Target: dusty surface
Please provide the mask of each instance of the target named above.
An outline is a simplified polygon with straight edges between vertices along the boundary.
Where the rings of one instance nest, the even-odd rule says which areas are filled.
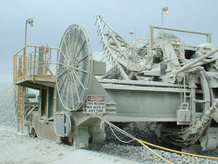
[[[32,138],[26,135],[17,134],[15,129],[7,127],[7,128],[0,126],[0,163],[3,164],[14,164],[12,163],[19,164],[36,164],[41,163],[39,164],[58,163],[70,163],[87,164],[85,163],[93,164],[100,163],[109,164],[114,163],[118,164],[125,163],[129,164],[136,163],[135,161],[123,159],[117,156],[106,154],[101,152],[97,152],[86,150],[79,149],[75,150],[70,146],[62,144],[58,144],[53,141],[39,139],[37,138]]]
[[[107,131],[107,142],[103,145],[99,145],[97,149],[91,150],[76,150],[72,147],[67,145],[61,144],[57,144],[56,142],[52,141],[29,137],[28,135],[22,135],[17,133],[16,126],[15,104],[14,93],[14,87],[10,87],[0,94],[0,164],[27,164],[32,163],[38,164],[59,163],[63,163],[94,164],[98,163],[109,164],[113,163],[117,164],[152,163],[164,163],[162,160],[143,147],[139,145],[135,144],[120,144],[114,137],[111,133]],[[156,152],[164,157],[170,161],[176,163],[203,163],[216,164],[218,161],[199,158],[180,155],[159,150],[155,150]],[[144,136],[144,139],[147,140],[152,137],[151,134],[147,134],[140,130],[141,129],[137,130],[134,126],[125,130],[133,135],[137,137]],[[218,156],[218,149],[206,153],[206,155]],[[125,140],[121,135],[117,135],[122,139]],[[155,141],[153,138],[151,141]]]
[[[138,163],[133,160],[126,159],[122,157],[112,155],[101,152],[99,152],[88,150],[76,150],[72,147],[64,144],[57,144],[56,142],[52,141],[35,138],[29,137],[26,132],[24,135],[19,134],[16,129],[17,125],[16,125],[15,100],[15,87],[11,87],[0,93],[0,164],[41,164],[58,163],[62,163],[67,164],[65,163],[92,164],[101,163],[105,164],[109,164],[113,163],[120,164],[125,163],[127,164]]]

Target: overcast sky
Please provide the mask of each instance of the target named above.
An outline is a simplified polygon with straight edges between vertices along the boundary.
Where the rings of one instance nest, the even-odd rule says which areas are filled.
[[[58,48],[62,35],[69,25],[74,24],[82,24],[87,30],[90,38],[93,51],[100,51],[101,47],[99,44],[100,39],[96,32],[97,28],[95,25],[96,15],[102,15],[127,41],[131,39],[128,32],[133,30],[135,27],[137,38],[142,38],[148,35],[148,29],[149,25],[156,25],[161,26],[161,8],[168,6],[170,11],[169,15],[164,15],[164,26],[168,27],[205,32],[210,32],[212,35],[212,43],[218,44],[218,0],[134,0],[61,0],[0,0],[0,67],[0,90],[7,88],[13,84],[13,55],[24,47],[25,22],[27,18],[34,18],[34,28],[28,27],[28,45],[47,45]],[[195,41],[203,43],[206,40],[197,38]]]

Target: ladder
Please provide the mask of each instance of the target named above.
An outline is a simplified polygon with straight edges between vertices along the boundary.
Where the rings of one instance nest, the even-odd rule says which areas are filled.
[[[18,85],[17,88],[17,106],[16,104],[17,110],[17,131],[23,133],[24,131],[24,98],[26,90],[26,88],[22,86]]]

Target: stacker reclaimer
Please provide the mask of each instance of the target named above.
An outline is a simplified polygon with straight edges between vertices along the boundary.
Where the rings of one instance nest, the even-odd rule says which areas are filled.
[[[198,147],[204,150],[216,149],[218,142],[218,47],[211,43],[211,34],[198,32],[154,26],[150,26],[149,38],[128,42],[124,40],[103,17],[97,16],[96,22],[103,46],[104,53],[113,65],[112,70],[106,71],[106,63],[93,60],[89,37],[84,27],[76,24],[71,25],[64,33],[59,48],[52,48],[44,46],[26,46],[14,56],[14,84],[18,85],[17,96],[17,107],[18,129],[22,131],[26,119],[30,135],[62,142],[68,142],[77,148],[87,148],[90,143],[100,143],[105,141],[104,124],[101,117],[111,122],[120,123],[142,122],[151,124],[156,135],[161,140],[188,150]],[[186,45],[182,39],[171,32],[205,35],[207,43],[197,46]],[[28,92],[28,88],[38,90],[37,102],[31,100],[37,96]],[[158,29],[160,33],[153,33]]]

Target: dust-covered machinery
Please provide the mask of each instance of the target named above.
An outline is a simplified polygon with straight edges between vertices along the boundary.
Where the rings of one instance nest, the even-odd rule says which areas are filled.
[[[67,29],[62,38],[57,54],[57,61],[52,62],[52,48],[44,47],[34,47],[34,51],[27,52],[27,47],[15,55],[14,60],[14,81],[18,86],[18,102],[17,108],[18,114],[21,113],[18,117],[18,121],[24,122],[22,116],[23,112],[28,121],[29,133],[38,137],[61,141],[69,142],[78,148],[87,148],[89,143],[96,143],[103,142],[105,138],[103,118],[112,122],[128,123],[133,122],[149,122],[154,131],[159,139],[163,141],[168,142],[186,149],[191,149],[194,147],[200,147],[204,150],[216,149],[218,141],[218,47],[212,44],[210,34],[183,30],[157,27],[151,25],[148,39],[138,40],[129,43],[122,38],[101,16],[97,16],[98,31],[101,37],[104,49],[104,53],[108,56],[109,62],[112,62],[113,68],[106,73],[106,63],[98,61],[93,61],[91,48],[89,44],[89,39],[85,30],[82,26],[76,25],[72,25]],[[206,36],[208,42],[199,46],[191,46],[187,45],[179,38],[172,34],[166,33],[163,31],[173,31],[197,34]],[[25,91],[27,87],[39,90],[38,102],[32,102],[24,98],[30,95]],[[154,29],[158,29],[162,31],[154,36]],[[52,70],[51,65],[55,63],[56,67],[56,71]],[[96,76],[102,76],[96,80]]]
[[[209,33],[205,33],[174,29],[151,26],[149,37],[143,40],[134,41],[130,43],[126,42],[101,16],[97,16],[98,31],[101,37],[105,53],[112,62],[115,65],[101,81],[104,88],[108,91],[115,101],[117,105],[117,110],[115,116],[105,116],[111,121],[143,121],[154,122],[153,128],[160,140],[185,148],[195,145],[200,144],[203,150],[213,149],[216,148],[218,141],[218,100],[217,102],[218,94],[218,47],[211,43],[211,37]],[[169,31],[202,35],[206,35],[207,43],[197,46],[193,46],[185,45],[184,41],[172,34],[166,33],[163,31]],[[154,29],[162,30],[154,36]]]

